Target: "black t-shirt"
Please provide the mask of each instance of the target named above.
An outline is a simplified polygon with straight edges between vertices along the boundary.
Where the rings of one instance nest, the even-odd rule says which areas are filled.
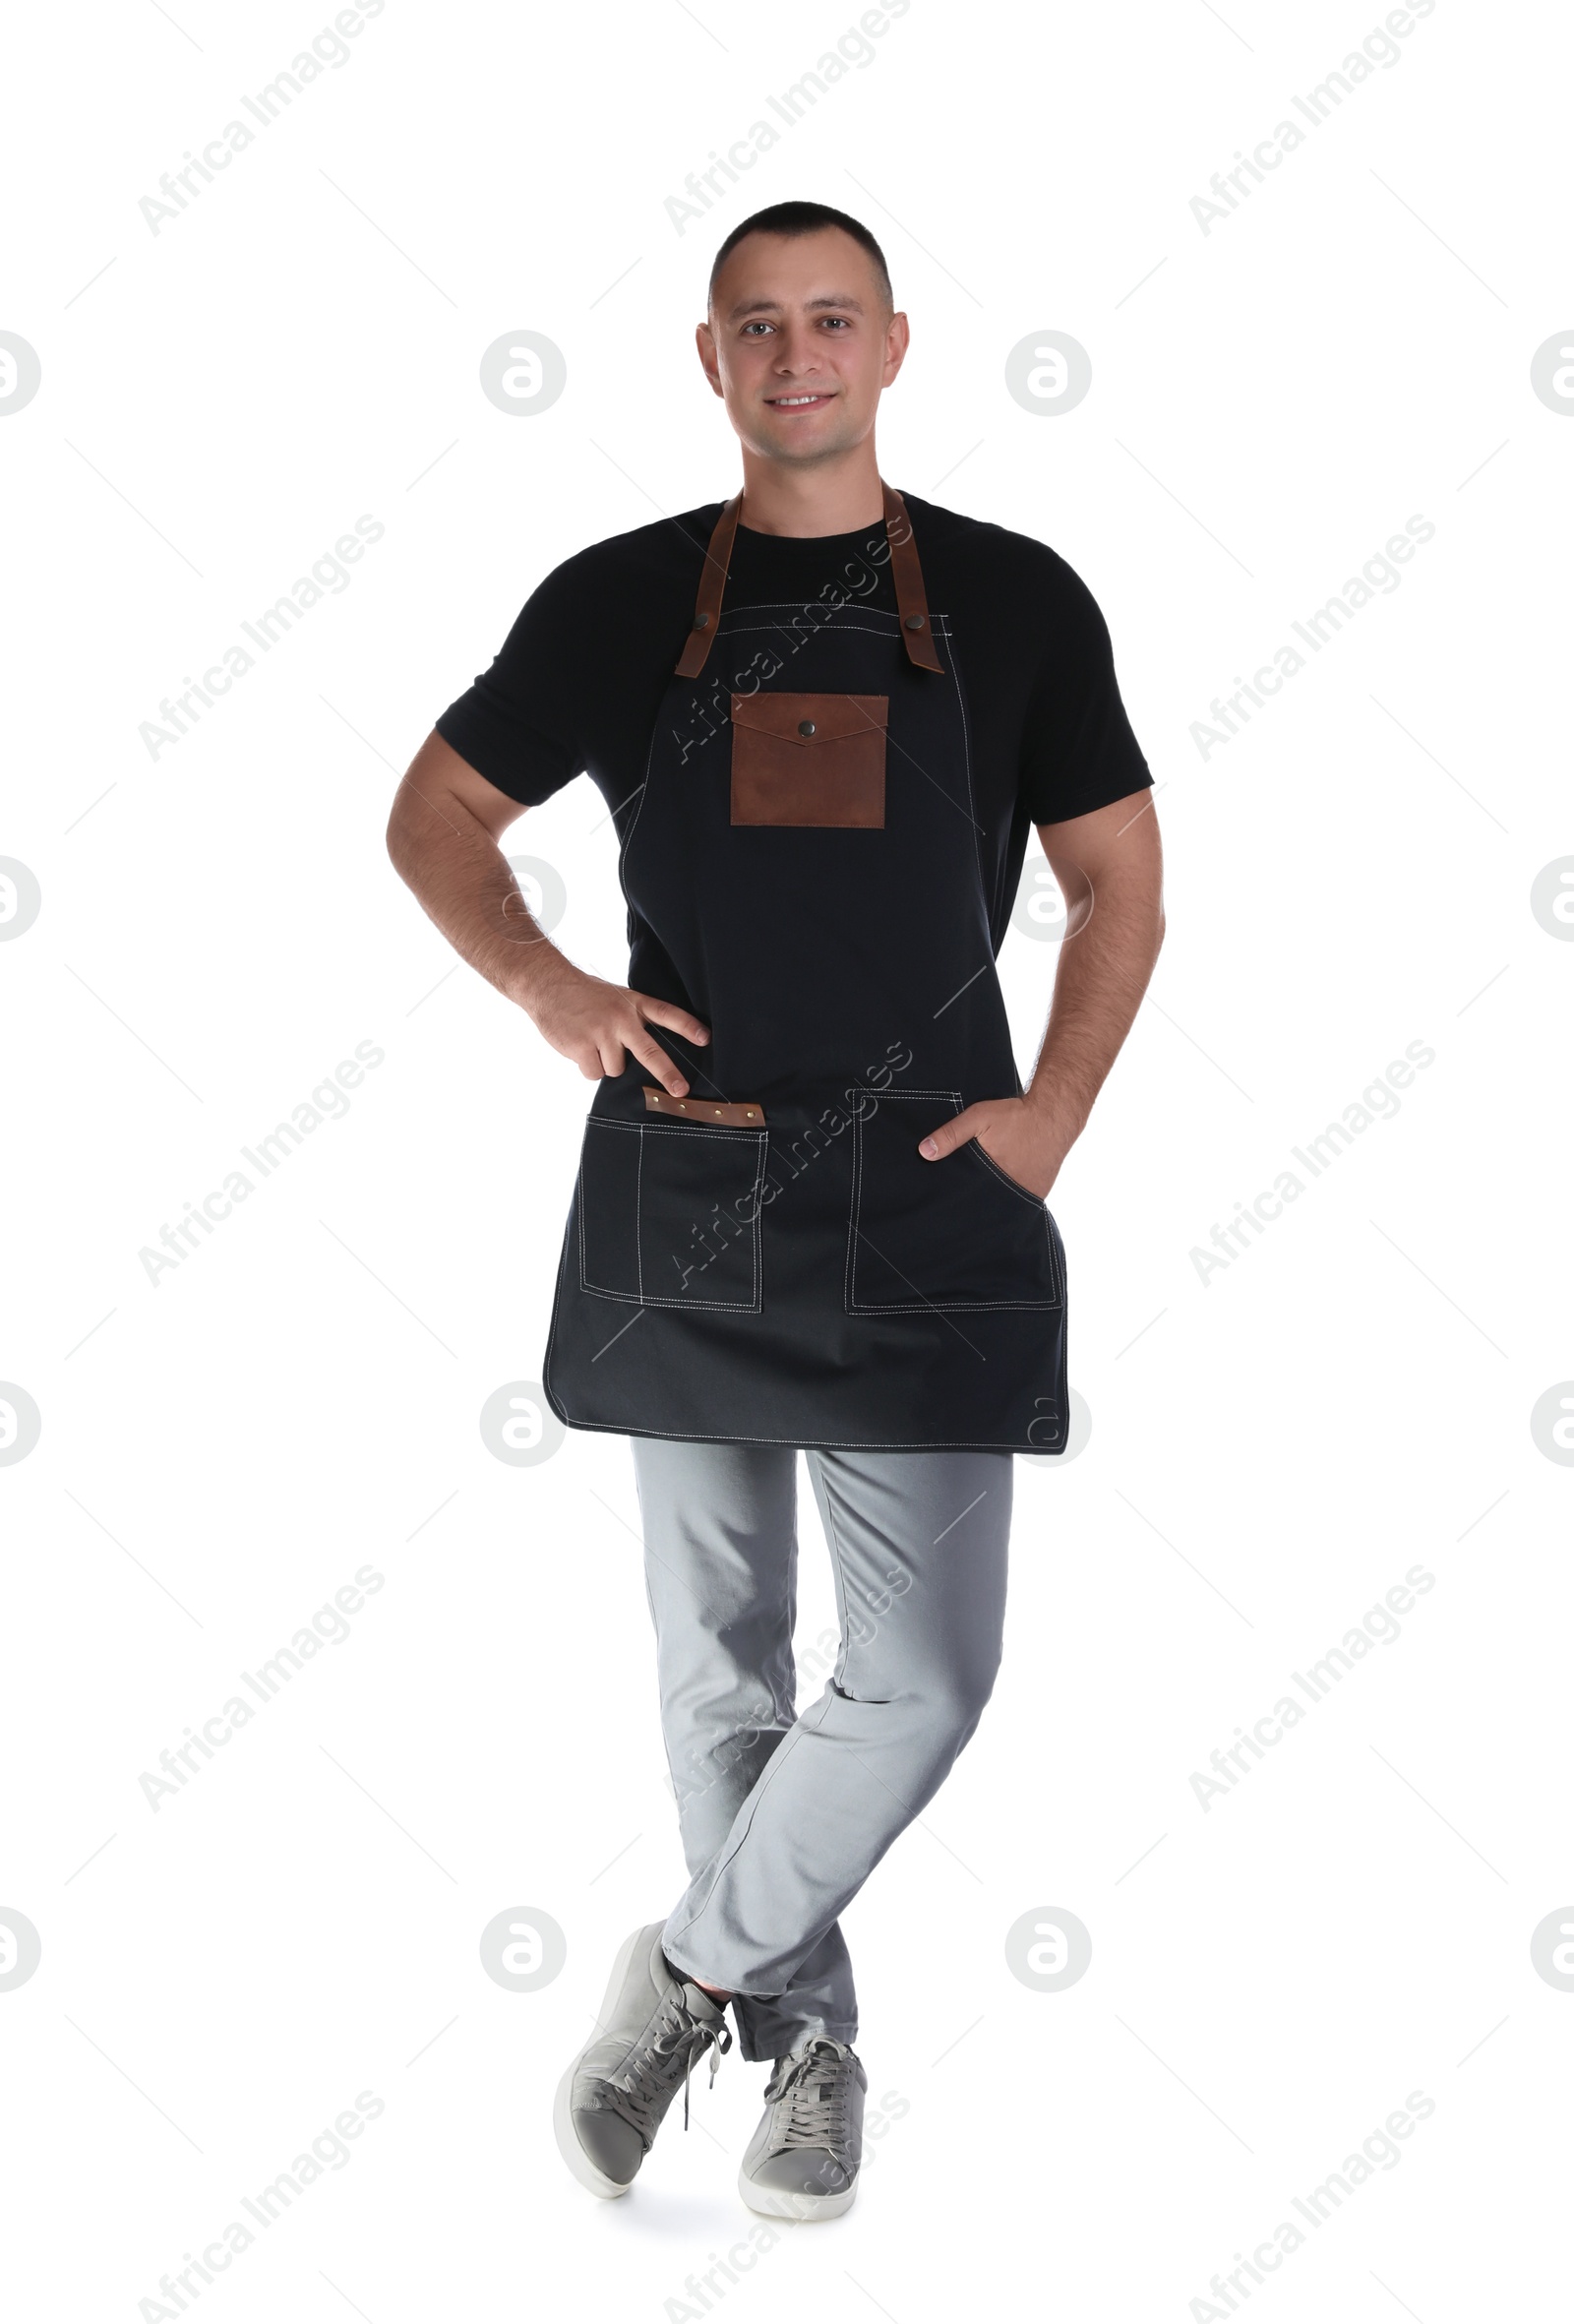
[[[969,717],[977,803],[999,896],[1014,896],[1030,825],[1062,823],[1150,786],[1153,781],[1119,694],[1108,628],[1086,583],[1056,552],[1037,540],[905,494],[931,612],[948,631]],[[623,808],[642,782],[652,728],[692,622],[703,558],[722,507],[719,502],[598,542],[556,567],[529,596],[490,669],[439,716],[436,729],[465,762],[508,796],[533,807],[587,770],[613,811]],[[787,538],[738,524],[724,603],[809,607],[840,590],[895,613],[896,602],[881,521],[841,535]],[[724,640],[713,648],[700,685],[728,684]],[[754,642],[739,638],[733,650],[746,665]]]

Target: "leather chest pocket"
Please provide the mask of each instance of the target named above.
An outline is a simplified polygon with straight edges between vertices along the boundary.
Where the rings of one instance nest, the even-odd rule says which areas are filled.
[[[999,1168],[975,1140],[938,1161],[926,1161],[917,1151],[918,1139],[940,1121],[963,1110],[958,1091],[871,1091],[851,1093],[872,1102],[854,1117],[853,1179],[845,1282],[845,1308],[857,1313],[982,1309],[1056,1309],[1063,1306],[1063,1252],[1048,1205]]]
[[[586,1292],[649,1307],[761,1310],[760,1212],[768,1132],[686,1125],[647,1126],[592,1117],[586,1121],[578,1184],[580,1284]]]
[[[887,696],[758,692],[731,697],[731,824],[882,828],[883,825]]]

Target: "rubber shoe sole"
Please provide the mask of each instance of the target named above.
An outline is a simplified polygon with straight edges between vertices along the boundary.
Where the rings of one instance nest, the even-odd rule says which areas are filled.
[[[747,2207],[758,2214],[805,2223],[827,2220],[845,2213],[856,2200],[860,2176],[856,2173],[849,2185],[838,2192],[816,2195],[784,2189],[762,2188],[749,2178],[741,2167],[738,2181],[738,2190]]]
[[[554,2129],[560,2153],[576,2179],[596,2196],[611,2200],[627,2194],[634,2178],[622,2183],[608,2176],[584,2150],[576,2132],[572,2110],[573,2088],[583,2049],[571,2061],[558,2086],[554,2106]],[[610,2020],[637,1948],[649,1940],[647,1927],[642,1926],[630,1933],[617,1956],[597,2023],[604,2026]]]

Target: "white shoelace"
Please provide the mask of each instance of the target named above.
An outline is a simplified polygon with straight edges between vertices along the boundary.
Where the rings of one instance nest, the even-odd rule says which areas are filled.
[[[708,2025],[694,2018],[683,2003],[669,1995],[653,2033],[635,2052],[616,2077],[604,2077],[604,2087],[611,2093],[617,2108],[648,2143],[672,2095],[672,2085],[680,2056],[684,2065],[685,2130],[689,2125],[689,2092],[692,2069],[696,2056],[710,2053],[709,2086],[713,2086],[720,2055],[732,2047],[732,2036],[724,2021]]]
[[[851,2049],[829,2037],[815,2037],[798,2052],[779,2063],[766,2094],[780,2110],[772,2133],[772,2149],[815,2148],[827,2150],[844,2170],[850,2166],[850,2101],[855,2072]]]

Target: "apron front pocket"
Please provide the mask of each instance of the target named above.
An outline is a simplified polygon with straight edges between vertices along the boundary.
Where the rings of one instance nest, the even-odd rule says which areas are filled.
[[[760,1210],[768,1132],[683,1125],[652,1127],[591,1116],[586,1122],[578,1184],[580,1284],[584,1291],[644,1306],[760,1311]]]
[[[849,1093],[869,1104],[855,1113],[851,1208],[846,1268],[845,1308],[853,1313],[1013,1308],[1054,1309],[1063,1306],[1063,1272],[1058,1235],[1047,1205],[1009,1177],[973,1141],[937,1162],[918,1154],[918,1139],[946,1117],[963,1111],[958,1091],[866,1090]]]
[[[856,827],[884,827],[885,726],[889,700],[886,696],[764,692],[731,696],[731,824],[745,825]]]

